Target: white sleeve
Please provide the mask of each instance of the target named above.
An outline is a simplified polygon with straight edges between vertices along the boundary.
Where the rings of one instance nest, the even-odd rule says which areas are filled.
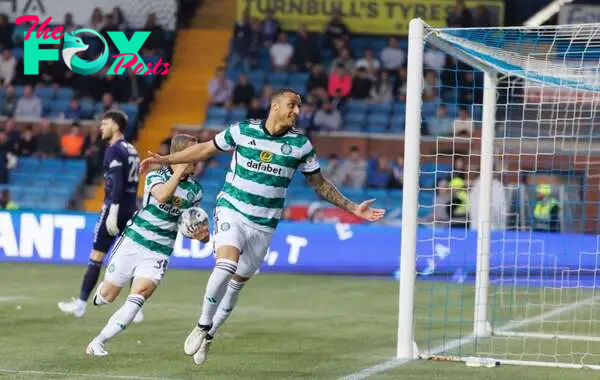
[[[320,170],[320,165],[317,156],[316,152],[310,142],[305,143],[305,154],[301,158],[298,168],[302,173],[308,174],[316,172]]]
[[[239,137],[239,122],[231,125],[226,129],[214,136],[213,141],[218,150],[225,151],[230,151],[234,149],[237,145],[235,140],[237,135]]]

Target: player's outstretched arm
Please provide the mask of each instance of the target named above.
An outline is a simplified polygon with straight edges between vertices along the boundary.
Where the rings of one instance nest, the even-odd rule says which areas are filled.
[[[161,203],[165,203],[174,193],[185,171],[187,164],[179,164],[177,165],[173,165],[173,175],[166,182],[155,185],[151,190],[151,194],[157,201]]]
[[[385,214],[385,210],[373,208],[371,206],[375,200],[373,199],[365,201],[359,204],[354,203],[348,199],[328,180],[324,177],[320,171],[306,175],[308,181],[315,191],[328,201],[333,204],[363,219],[371,221],[376,221],[382,218]]]
[[[175,153],[163,156],[153,152],[148,152],[150,156],[142,161],[140,168],[141,174],[145,174],[151,166],[158,164],[163,166],[175,164],[188,163],[203,161],[217,154],[220,150],[216,146],[213,140],[192,145],[185,149]]]

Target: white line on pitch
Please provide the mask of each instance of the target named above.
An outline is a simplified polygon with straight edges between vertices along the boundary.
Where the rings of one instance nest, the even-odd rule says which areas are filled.
[[[80,373],[58,372],[37,371],[31,370],[22,370],[14,369],[0,368],[0,373],[28,374],[29,375],[40,375],[63,376],[69,376],[91,378],[123,379],[144,380],[178,380],[173,378],[157,377],[132,376],[130,375],[111,375],[89,374]]]
[[[17,301],[27,299],[30,297],[22,296],[0,296],[0,303],[6,302],[5,303]]]
[[[499,330],[510,330],[522,327],[554,317],[561,314],[575,310],[583,306],[589,305],[600,300],[600,296],[593,296],[572,304],[556,308],[544,313],[538,315],[534,317],[508,323],[500,327]],[[386,361],[364,369],[346,376],[340,380],[361,380],[396,367],[405,364],[413,360],[405,359],[391,359]],[[431,355],[436,355],[446,351],[450,351],[463,345],[467,345],[474,342],[477,338],[473,335],[469,335],[462,338],[457,339],[449,343],[440,345],[432,349],[429,353]]]

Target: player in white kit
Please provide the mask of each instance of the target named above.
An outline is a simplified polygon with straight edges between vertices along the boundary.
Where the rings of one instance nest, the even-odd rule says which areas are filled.
[[[191,177],[195,170],[194,165],[183,164],[160,167],[146,175],[143,206],[128,222],[119,240],[113,249],[103,282],[99,285],[93,300],[94,305],[98,306],[110,303],[119,295],[121,288],[133,278],[131,291],[122,307],[115,312],[101,331],[87,346],[86,353],[92,356],[104,356],[108,354],[104,347],[105,343],[127,328],[144,303],[153,293],[165,274],[168,266],[178,232],[178,221],[181,214],[185,209],[198,206],[202,198],[202,189],[199,183]],[[177,135],[172,138],[171,152],[176,152],[198,142],[195,137],[188,135]],[[208,243],[208,226],[201,226],[194,234],[194,238]]]
[[[163,156],[153,153],[141,163],[142,174],[150,165],[197,162],[205,160],[221,151],[234,151],[223,189],[218,195],[216,204],[214,242],[216,254],[216,265],[207,283],[202,312],[197,324],[184,343],[185,354],[193,355],[194,362],[199,365],[205,362],[210,345],[217,330],[226,320],[236,305],[239,293],[245,284],[254,274],[265,258],[275,229],[282,215],[287,189],[296,170],[300,170],[317,193],[333,204],[368,221],[376,221],[384,216],[385,210],[371,208],[374,199],[357,204],[344,197],[321,173],[316,153],[307,137],[293,129],[298,118],[301,105],[301,98],[294,90],[282,89],[273,95],[267,120],[251,120],[234,124],[220,133],[211,141],[197,144],[178,153]]]

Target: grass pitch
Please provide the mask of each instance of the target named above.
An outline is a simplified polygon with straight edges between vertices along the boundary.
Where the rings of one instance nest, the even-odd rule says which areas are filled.
[[[107,345],[109,357],[93,358],[86,356],[84,351],[89,340],[97,334],[111,314],[124,300],[123,294],[114,304],[101,308],[89,307],[84,319],[76,319],[62,314],[56,307],[56,302],[77,294],[83,272],[82,267],[0,263],[0,378],[5,379],[142,379],[146,378],[185,379],[337,379],[390,359],[394,355],[397,318],[398,285],[392,281],[362,278],[261,274],[252,280],[243,290],[236,310],[217,336],[206,364],[199,368],[183,352],[183,341],[197,319],[208,272],[171,270],[152,299],[144,307],[146,319],[142,324],[131,326]],[[568,370],[504,366],[492,369],[469,368],[461,364],[426,362],[414,362],[369,377],[373,379],[520,379],[571,380],[600,378],[600,373],[583,370]],[[436,326],[418,323],[417,335],[429,339]],[[416,308],[417,318],[423,322],[434,309]],[[436,320],[444,320],[444,314],[434,315]],[[448,320],[459,317],[450,313]]]

